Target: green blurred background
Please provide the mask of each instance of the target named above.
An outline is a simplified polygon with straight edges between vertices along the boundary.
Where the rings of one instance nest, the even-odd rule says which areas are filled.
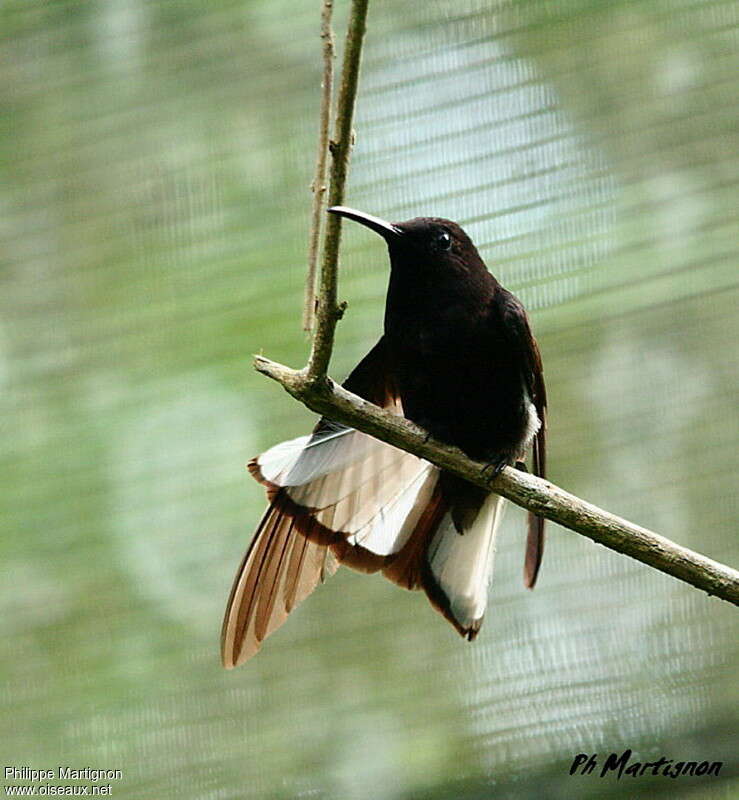
[[[699,798],[737,798],[738,630],[735,608],[553,525],[538,589],[522,589],[523,512],[508,511],[486,623],[475,644],[464,643],[420,595],[344,570],[314,594],[246,667],[226,674],[218,662],[218,628],[232,577],[263,506],[262,491],[243,471],[249,457],[278,440],[310,429],[312,416],[249,366],[253,351],[299,367],[308,353],[300,318],[320,82],[319,2],[167,0],[7,1],[0,5],[0,498],[1,758],[5,766],[120,768],[111,795],[121,798],[574,798],[659,795]],[[551,478],[581,496],[723,562],[739,565],[736,531],[739,206],[739,3],[723,0],[372,1],[356,120],[356,143],[346,203],[393,220],[431,214],[457,219],[470,231],[495,275],[527,304],[543,353],[550,400]],[[340,294],[350,305],[339,330],[332,374],[341,379],[380,335],[387,273],[384,245],[356,225],[345,229]],[[628,746],[642,759],[723,760],[722,778],[624,779],[567,776],[574,754],[619,752]],[[348,4],[337,0],[335,31],[342,37]]]

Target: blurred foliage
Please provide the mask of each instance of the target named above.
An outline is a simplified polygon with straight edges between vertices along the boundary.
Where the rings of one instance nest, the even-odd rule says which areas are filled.
[[[300,366],[308,349],[299,327],[319,80],[318,3],[103,0],[54,2],[9,0],[0,6],[0,516],[3,764],[120,768],[115,797],[403,798],[578,797],[666,794],[694,799],[737,796],[737,622],[734,608],[553,526],[539,588],[531,594],[521,588],[523,514],[509,510],[487,619],[479,640],[468,646],[425,602],[382,581],[342,571],[310,599],[247,667],[225,674],[218,663],[218,632],[230,581],[263,504],[262,491],[244,476],[243,463],[261,448],[307,429],[312,416],[249,368],[251,351]],[[477,242],[492,271],[527,303],[542,347],[551,403],[551,478],[579,495],[727,563],[737,564],[737,301],[739,137],[738,4],[727,0],[377,2],[371,4],[347,202],[393,220],[428,213],[460,220]],[[332,374],[341,378],[380,335],[387,267],[382,245],[360,229],[346,229],[340,292],[350,305],[339,332]],[[640,779],[629,783],[566,775],[576,752],[619,752],[629,746],[642,758],[724,760],[722,779]],[[336,31],[343,31],[346,3],[337,3]]]

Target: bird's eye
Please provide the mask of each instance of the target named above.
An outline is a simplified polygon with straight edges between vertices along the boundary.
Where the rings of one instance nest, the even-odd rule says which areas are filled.
[[[446,231],[442,231],[435,237],[435,245],[438,250],[445,251],[451,249],[452,242],[451,235]]]

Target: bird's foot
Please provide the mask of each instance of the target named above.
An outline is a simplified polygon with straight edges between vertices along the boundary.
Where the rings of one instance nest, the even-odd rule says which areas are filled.
[[[528,470],[526,466],[525,462],[519,460],[515,462],[515,467],[516,469],[525,473],[528,473]]]
[[[509,462],[509,460],[506,456],[502,456],[486,464],[481,471],[481,474],[488,479],[491,480],[496,477]]]

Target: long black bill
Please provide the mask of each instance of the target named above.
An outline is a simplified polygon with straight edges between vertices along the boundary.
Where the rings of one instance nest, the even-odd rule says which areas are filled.
[[[387,241],[400,235],[402,230],[388,222],[372,215],[344,206],[334,206],[327,209],[329,213],[332,213],[355,221],[369,228],[380,235]]]

